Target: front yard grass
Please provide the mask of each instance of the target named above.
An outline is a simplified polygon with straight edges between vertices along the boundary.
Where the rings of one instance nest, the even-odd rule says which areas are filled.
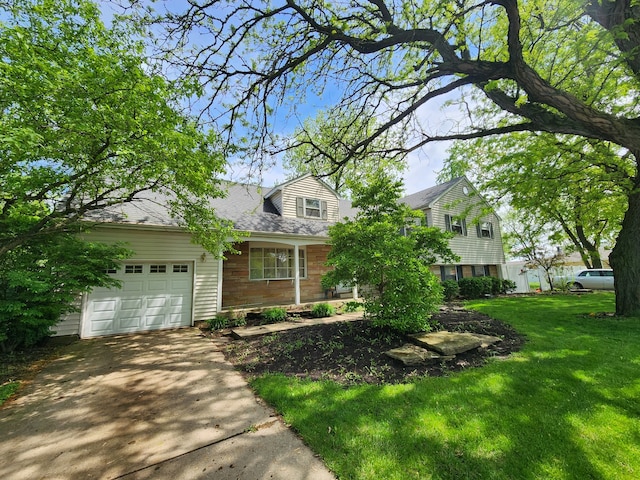
[[[426,377],[412,383],[396,385],[359,385],[345,388],[332,382],[315,382],[274,375],[261,376],[251,382],[258,393],[278,410],[341,479],[634,479],[640,477],[640,318],[622,319],[598,315],[614,309],[614,296],[608,292],[583,295],[547,295],[499,298],[472,302],[468,306],[512,325],[529,339],[524,349],[506,359],[492,361],[484,367],[442,377]]]

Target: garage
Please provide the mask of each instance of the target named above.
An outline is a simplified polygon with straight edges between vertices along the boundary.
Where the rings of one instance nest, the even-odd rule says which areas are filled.
[[[85,305],[82,322],[82,338],[172,328],[191,325],[193,288],[193,262],[126,262],[119,269],[107,272],[122,282],[121,289],[97,288],[89,294]]]

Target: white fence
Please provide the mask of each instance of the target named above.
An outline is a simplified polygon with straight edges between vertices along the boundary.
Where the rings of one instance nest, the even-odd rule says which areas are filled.
[[[526,293],[530,291],[530,284],[539,284],[542,291],[551,290],[546,277],[545,271],[541,268],[535,269],[527,269],[523,263],[510,263],[501,266],[501,277],[507,279],[514,281],[516,285],[515,293]],[[570,277],[585,269],[585,266],[565,266],[552,269],[551,276],[566,276]]]

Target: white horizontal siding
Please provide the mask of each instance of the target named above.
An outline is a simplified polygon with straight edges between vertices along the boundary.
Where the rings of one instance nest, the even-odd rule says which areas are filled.
[[[84,236],[88,240],[109,243],[124,242],[126,246],[135,252],[133,256],[125,261],[137,260],[142,261],[184,261],[193,262],[195,276],[194,280],[193,317],[195,321],[204,320],[215,316],[218,310],[217,300],[218,296],[218,260],[198,245],[191,243],[191,235],[185,232],[173,231],[161,231],[106,226],[97,228]],[[74,313],[66,316],[55,328],[58,335],[78,334],[80,325],[80,313]],[[206,253],[203,262],[202,253]]]
[[[330,222],[335,222],[339,220],[339,201],[335,194],[316,178],[311,176],[307,176],[299,180],[287,185],[283,188],[282,199],[281,214],[285,217],[297,217],[296,206],[296,198],[301,197],[317,199],[323,200],[327,202],[327,220]]]
[[[459,264],[468,265],[486,265],[501,264],[505,262],[499,218],[493,211],[488,203],[476,193],[474,189],[467,182],[463,181],[454,186],[433,204],[428,216],[430,225],[446,230],[445,218],[446,214],[455,216],[464,214],[466,219],[467,235],[463,236],[457,235],[450,240],[449,245],[452,251],[460,257]],[[478,222],[492,222],[494,237],[491,239],[477,237],[476,224]],[[463,191],[464,185],[469,189],[469,195],[465,195]],[[487,213],[490,209],[491,213]]]

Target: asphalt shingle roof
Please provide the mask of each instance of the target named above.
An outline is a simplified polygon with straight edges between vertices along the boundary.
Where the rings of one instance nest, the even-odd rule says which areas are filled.
[[[219,217],[232,221],[236,229],[241,231],[308,236],[328,236],[328,228],[332,223],[325,221],[286,217],[281,216],[269,198],[263,197],[273,189],[252,185],[229,183],[226,197],[213,199],[210,204]],[[117,223],[121,224],[169,227],[180,227],[179,221],[171,216],[167,207],[168,197],[159,193],[147,192],[134,201],[99,211],[89,213],[86,217],[89,221]],[[451,187],[462,179],[461,177],[402,198],[400,201],[415,209],[428,206]],[[339,199],[340,218],[354,218],[357,212],[349,200]]]

